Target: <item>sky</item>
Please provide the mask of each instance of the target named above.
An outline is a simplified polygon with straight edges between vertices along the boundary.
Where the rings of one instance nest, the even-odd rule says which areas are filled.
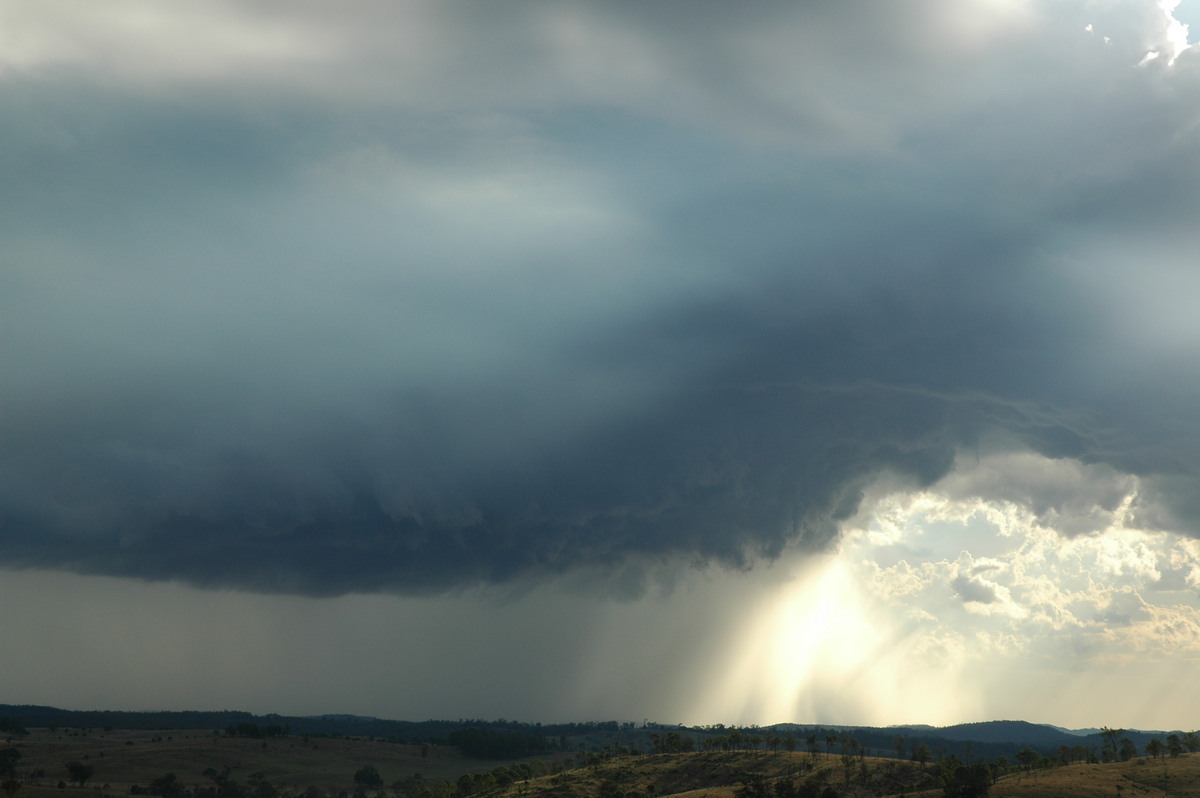
[[[1200,293],[1200,69],[1195,0],[916,0],[906,3],[355,2],[220,0],[0,3],[0,662],[0,701],[88,709],[239,709],[262,713],[685,723],[947,724],[1003,718],[1067,725],[1193,730],[1200,723],[1200,323],[1194,305]]]

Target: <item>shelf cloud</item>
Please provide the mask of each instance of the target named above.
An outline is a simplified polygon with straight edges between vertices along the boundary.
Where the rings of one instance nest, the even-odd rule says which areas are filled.
[[[322,4],[183,3],[166,10],[131,1],[93,11],[51,2],[4,10],[0,36],[0,239],[0,326],[5,366],[0,391],[0,564],[314,596],[377,592],[425,594],[586,574],[613,595],[640,596],[661,569],[719,564],[745,569],[788,548],[828,552],[875,483],[930,487],[1022,503],[1067,538],[1099,531],[1136,478],[1139,529],[1200,534],[1195,295],[1198,58],[1170,14],[1154,3],[929,3],[892,9],[866,2],[817,7],[517,3],[504,11],[453,4],[366,4],[354,20]],[[986,573],[959,572],[951,582],[966,605],[1001,606],[1005,595]],[[996,470],[953,476],[956,461],[995,454]],[[1041,457],[1078,463],[1046,481],[1030,470]]]

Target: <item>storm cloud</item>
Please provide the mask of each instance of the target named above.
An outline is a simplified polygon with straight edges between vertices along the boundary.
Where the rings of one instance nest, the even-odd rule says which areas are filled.
[[[1140,479],[1142,528],[1200,533],[1195,297],[1200,59],[1156,3],[926,3],[893,8],[859,2],[830,7],[527,3],[496,7],[366,3],[355,20],[323,4],[185,3],[169,14],[131,1],[99,14],[54,3],[7,9],[0,68],[0,339],[0,564],[313,595],[371,592],[429,593],[589,571],[619,592],[637,593],[656,566],[719,563],[743,569],[788,547],[827,551],[874,481],[884,478],[921,488],[945,478],[963,452],[1026,451]],[[973,486],[984,497],[1024,496],[1046,515],[1071,487],[1040,484],[1016,471]],[[1088,498],[1063,534],[1090,533]],[[962,580],[962,598],[977,601],[982,586]]]

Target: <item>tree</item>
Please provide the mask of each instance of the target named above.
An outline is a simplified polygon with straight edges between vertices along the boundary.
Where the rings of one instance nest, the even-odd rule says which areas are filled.
[[[1071,760],[1071,746],[1063,744],[1057,747],[1057,763],[1064,766],[1070,764]]]
[[[805,739],[807,748],[812,758],[815,759],[817,755],[819,743],[817,734],[813,733],[809,733]]]
[[[1138,750],[1136,745],[1129,737],[1123,737],[1120,742],[1119,753],[1119,757],[1121,761],[1128,761],[1138,756]]]
[[[624,794],[619,784],[612,778],[610,777],[601,782],[598,792],[599,798],[624,798]]]
[[[10,779],[15,778],[15,773],[17,761],[21,758],[21,751],[13,745],[8,748],[0,751],[0,778],[6,778]]]
[[[946,778],[943,793],[946,798],[981,798],[988,795],[992,781],[992,772],[988,766],[980,763],[971,766],[959,765]]]
[[[848,733],[844,733],[840,738],[841,746],[841,753],[853,755],[857,754],[859,746],[859,741],[854,737]]]
[[[1164,754],[1165,747],[1162,741],[1155,737],[1150,739],[1145,746],[1145,750],[1147,755],[1153,758],[1159,758]]]
[[[1168,753],[1172,757],[1178,757],[1184,752],[1184,746],[1182,740],[1178,734],[1171,733],[1167,738],[1166,745]]]
[[[149,785],[148,790],[151,795],[160,796],[163,798],[178,798],[184,791],[183,785],[179,784],[176,776],[172,771],[155,778]]]
[[[850,783],[854,758],[853,754],[846,752],[844,749],[840,756],[844,770],[844,780],[847,785]]]
[[[378,770],[373,765],[366,765],[355,772],[353,779],[355,784],[365,787],[381,787],[383,784],[383,780]]]
[[[932,751],[926,743],[920,743],[913,752],[913,759],[919,763],[923,767],[932,759]]]
[[[30,734],[19,719],[7,716],[0,716],[0,732],[4,733],[11,736],[14,735],[24,736]]]
[[[892,742],[897,754],[898,759],[905,759],[907,739],[902,735],[897,735],[893,737]]]
[[[1117,759],[1119,755],[1119,740],[1126,730],[1122,729],[1114,729],[1102,726],[1101,731],[1102,744],[1101,759],[1106,762],[1113,761]]]
[[[1027,746],[1016,752],[1016,759],[1024,766],[1027,771],[1032,769],[1033,764],[1039,760],[1040,756],[1037,751]]]
[[[763,775],[759,773],[753,773],[741,781],[741,786],[735,790],[735,794],[736,798],[771,798],[771,790],[770,786]]]
[[[72,761],[65,764],[71,781],[79,784],[82,788],[88,780],[92,777],[94,771],[92,766],[83,764],[77,761]]]

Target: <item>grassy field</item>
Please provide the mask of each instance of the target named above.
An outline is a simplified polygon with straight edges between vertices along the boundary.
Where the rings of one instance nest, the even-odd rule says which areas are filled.
[[[457,778],[460,774],[486,771],[499,763],[465,758],[453,747],[410,745],[354,739],[287,737],[260,739],[233,738],[197,731],[98,731],[31,729],[28,736],[11,741],[21,750],[19,773],[45,770],[45,775],[23,786],[17,798],[66,798],[81,791],[68,785],[65,793],[57,788],[57,782],[69,780],[65,763],[74,760],[93,766],[94,775],[85,792],[111,796],[128,796],[132,785],[146,786],[157,777],[172,771],[188,789],[212,782],[203,772],[210,768],[220,772],[229,767],[231,778],[243,782],[256,773],[282,790],[298,793],[312,785],[326,791],[354,790],[353,774],[367,764],[377,768],[387,785],[419,773],[427,782]]]
[[[1181,757],[1159,759],[1137,758],[1128,762],[1089,765],[1077,764],[1062,768],[1034,771],[1028,774],[1013,774],[1001,780],[989,794],[998,798],[1084,798],[1088,796],[1119,796],[1145,798],[1168,796],[1175,798],[1200,798],[1200,755],[1186,755]]]
[[[406,798],[388,785],[420,774],[427,785],[444,780],[453,783],[463,774],[483,773],[511,763],[467,758],[451,747],[410,745],[360,739],[287,737],[263,739],[229,738],[220,733],[192,731],[158,732],[30,729],[30,735],[11,740],[22,752],[17,772],[25,779],[14,798],[115,798],[129,796],[134,785],[145,787],[165,773],[175,773],[181,786],[190,790],[214,783],[204,771],[226,772],[239,784],[267,780],[282,793],[300,795],[313,786],[327,797],[354,790],[353,774],[364,765],[373,765],[383,778],[384,790],[369,790],[370,798]],[[867,757],[847,761],[836,755],[756,751],[741,751],[610,757],[558,754],[541,758],[559,771],[482,794],[478,798],[731,798],[756,775],[765,794],[743,798],[776,798],[776,781],[827,786],[844,796],[941,796],[925,769],[913,763]],[[1073,766],[1005,774],[990,790],[995,798],[1077,798],[1114,795],[1119,798],[1200,797],[1200,754],[1174,758]],[[68,784],[68,761],[78,761],[93,767],[93,778],[84,788]]]
[[[931,788],[920,767],[893,759],[859,758],[851,763],[849,783],[843,761],[839,755],[796,753],[738,752],[685,754],[617,759],[534,780],[527,788],[528,794],[546,798],[592,798],[614,793],[614,787],[630,798],[630,792],[646,796],[675,796],[679,798],[733,798],[751,773],[763,776],[773,790],[775,780],[788,779],[798,786],[810,780],[832,787],[841,796],[906,796],[910,798],[942,798],[942,787]],[[988,793],[994,798],[1159,798],[1200,798],[1200,755],[1187,755],[1174,759],[1138,758],[1125,763],[1080,764],[1027,772],[1017,770],[1001,776]]]

